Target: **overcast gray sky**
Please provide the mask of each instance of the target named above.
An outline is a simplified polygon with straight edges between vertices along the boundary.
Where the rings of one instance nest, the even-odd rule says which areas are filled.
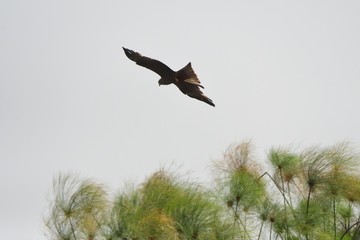
[[[343,0],[267,1],[106,1],[81,0],[63,1],[35,0],[0,0],[0,193],[0,239],[43,239],[42,218],[47,209],[47,199],[51,189],[53,176],[60,171],[73,171],[84,177],[93,177],[116,191],[126,179],[140,181],[161,166],[173,163],[203,182],[209,179],[211,161],[220,157],[230,143],[251,138],[261,156],[272,146],[328,144],[346,140],[360,147],[360,2]],[[133,63],[123,53],[122,46],[163,61],[176,71],[191,61],[194,69],[205,87],[204,91],[216,104],[215,108],[184,95],[174,86],[158,86],[156,74]]]

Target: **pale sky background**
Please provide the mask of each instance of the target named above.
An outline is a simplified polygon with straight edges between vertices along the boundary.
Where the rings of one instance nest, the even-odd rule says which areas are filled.
[[[272,146],[331,144],[346,140],[360,147],[360,1],[333,0],[277,1],[172,1],[163,0],[141,1],[74,0],[68,1],[34,0],[0,0],[0,239],[44,239],[42,219],[47,209],[53,176],[60,171],[78,172],[82,177],[91,177],[107,185],[113,190],[120,188],[124,181],[133,180],[140,181],[162,166],[174,164],[201,181],[209,181],[211,161],[218,159],[231,143],[251,138],[261,156]],[[123,53],[122,46],[163,61],[174,70],[178,70],[191,61],[195,71],[205,87],[204,91],[216,104],[215,108],[184,95],[174,86],[158,86],[158,75],[131,62]]]

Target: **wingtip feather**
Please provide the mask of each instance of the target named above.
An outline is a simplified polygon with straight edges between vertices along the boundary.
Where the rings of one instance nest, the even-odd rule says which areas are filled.
[[[140,57],[141,59],[141,54],[138,53],[132,50],[128,49],[124,47],[122,47],[126,56],[131,60],[136,62]]]
[[[215,105],[212,100],[208,98],[209,101],[205,101],[205,102],[214,107],[215,107]]]

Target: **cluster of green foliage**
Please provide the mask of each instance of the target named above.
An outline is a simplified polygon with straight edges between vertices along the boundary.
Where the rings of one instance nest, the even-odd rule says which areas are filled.
[[[343,143],[328,147],[313,147],[300,151],[293,151],[282,148],[271,148],[267,155],[268,171],[264,173],[254,159],[251,142],[245,142],[229,147],[221,160],[213,162],[214,184],[209,188],[192,181],[186,180],[170,171],[163,169],[151,175],[141,184],[127,189],[113,197],[109,196],[104,186],[88,179],[82,180],[70,175],[60,175],[54,179],[53,198],[50,202],[50,210],[45,222],[49,239],[74,240],[92,239],[121,240],[129,240],[202,239],[206,240],[249,239],[338,239],[343,240],[360,239],[360,155],[347,145]]]

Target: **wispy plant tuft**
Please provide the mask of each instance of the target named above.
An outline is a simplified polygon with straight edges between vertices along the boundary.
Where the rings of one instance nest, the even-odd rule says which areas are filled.
[[[81,180],[68,174],[66,175],[59,174],[54,180],[53,187],[53,199],[50,207],[51,211],[48,217],[45,221],[49,232],[54,239],[100,239],[102,235],[102,225],[105,217],[104,213],[108,206],[107,194],[103,186],[88,179],[86,180]]]
[[[332,239],[341,240],[360,239],[360,155],[345,142],[326,147],[315,146],[297,152],[278,147],[270,149],[266,159],[271,167],[266,172],[261,171],[254,155],[253,146],[249,141],[230,146],[225,152],[223,158],[213,164],[213,171],[216,177],[213,189],[206,188],[200,184],[180,176],[177,172],[161,169],[152,174],[142,183],[123,190],[110,200],[103,186],[89,179],[83,179],[67,174],[58,176],[54,179],[53,190],[49,213],[45,221],[50,239],[75,240],[96,240],[100,239],[113,240],[224,240],[247,239],[278,239],[289,240]]]

